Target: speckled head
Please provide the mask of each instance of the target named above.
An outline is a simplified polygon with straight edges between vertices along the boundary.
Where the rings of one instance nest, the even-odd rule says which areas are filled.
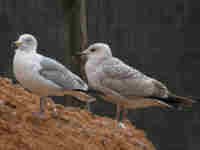
[[[87,48],[87,49],[80,53],[80,55],[84,55],[88,58],[86,59],[102,59],[112,57],[112,55],[111,48],[109,47],[110,46],[104,43],[95,43],[91,45]]]
[[[38,44],[36,39],[33,35],[29,34],[22,34],[18,39],[18,40],[14,42],[16,46],[17,46],[19,50],[28,51],[26,52],[31,52],[36,51],[37,47]]]

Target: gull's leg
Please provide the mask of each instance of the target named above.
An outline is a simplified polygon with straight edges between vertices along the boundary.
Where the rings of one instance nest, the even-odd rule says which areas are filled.
[[[58,114],[57,113],[56,104],[53,104],[53,112],[52,116],[53,118],[57,118]]]
[[[120,121],[120,114],[121,108],[120,104],[117,104],[116,115],[116,119],[119,123]]]
[[[47,104],[48,100],[46,97],[42,97],[40,100],[40,113],[43,114],[44,114],[45,110],[45,105]]]
[[[117,104],[117,111],[116,118],[118,122],[118,127],[121,128],[126,128],[125,124],[124,123],[120,121],[120,114],[121,108],[120,104]],[[124,116],[123,116],[122,117],[122,121],[125,121],[123,120],[124,118]],[[123,111],[123,115],[124,115],[124,113]],[[124,108],[123,107],[123,109],[124,109]],[[125,115],[126,115],[126,114],[125,113]]]
[[[40,112],[33,112],[33,116],[39,117],[41,120],[45,119],[44,113],[45,111],[45,106],[47,103],[48,99],[45,97],[41,97],[40,100]]]
[[[127,114],[128,116],[128,110],[124,108],[123,108],[122,121],[124,121],[128,119]]]

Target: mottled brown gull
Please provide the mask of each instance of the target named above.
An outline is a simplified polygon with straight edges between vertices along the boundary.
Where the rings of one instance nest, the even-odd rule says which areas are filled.
[[[117,58],[112,56],[112,53],[109,45],[102,43],[97,43],[90,45],[87,49],[81,52],[76,55],[86,56],[87,60],[85,66],[85,70],[87,77],[89,86],[94,89],[102,92],[107,96],[103,97],[108,101],[117,104],[117,110],[116,117],[119,121],[120,113],[120,107],[127,108],[143,108],[153,106],[163,106],[179,108],[184,107],[191,107],[194,101],[190,99],[185,97],[177,96],[169,91],[167,87],[161,82],[146,75],[134,68],[129,66]],[[125,112],[123,116],[127,113]]]

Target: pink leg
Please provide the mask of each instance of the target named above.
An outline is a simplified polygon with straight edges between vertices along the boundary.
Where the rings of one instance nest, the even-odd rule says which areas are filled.
[[[116,117],[116,119],[119,123],[120,119],[120,110],[121,112],[120,104],[117,104]]]
[[[128,119],[127,114],[128,116],[128,110],[124,108],[123,108],[122,121],[124,121]]]
[[[45,111],[45,106],[47,103],[48,99],[46,97],[42,97],[40,100],[40,112],[33,112],[33,116],[40,118],[41,120],[45,119],[44,113]]]

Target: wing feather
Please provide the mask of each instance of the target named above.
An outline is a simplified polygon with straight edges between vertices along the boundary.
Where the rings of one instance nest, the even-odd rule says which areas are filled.
[[[102,71],[104,75],[105,76],[101,78],[101,81],[102,85],[107,87],[119,93],[124,96],[148,96],[152,94],[154,89],[154,85],[152,83],[152,78],[148,77],[141,72],[127,65],[120,60],[116,58],[112,57],[111,59],[104,61],[104,63],[102,65]]]
[[[79,77],[73,73],[64,66],[56,61],[47,57],[44,57],[40,63],[42,69],[39,71],[40,75],[49,80],[50,80],[63,88],[64,90],[79,89],[87,90],[88,87],[86,83]]]

